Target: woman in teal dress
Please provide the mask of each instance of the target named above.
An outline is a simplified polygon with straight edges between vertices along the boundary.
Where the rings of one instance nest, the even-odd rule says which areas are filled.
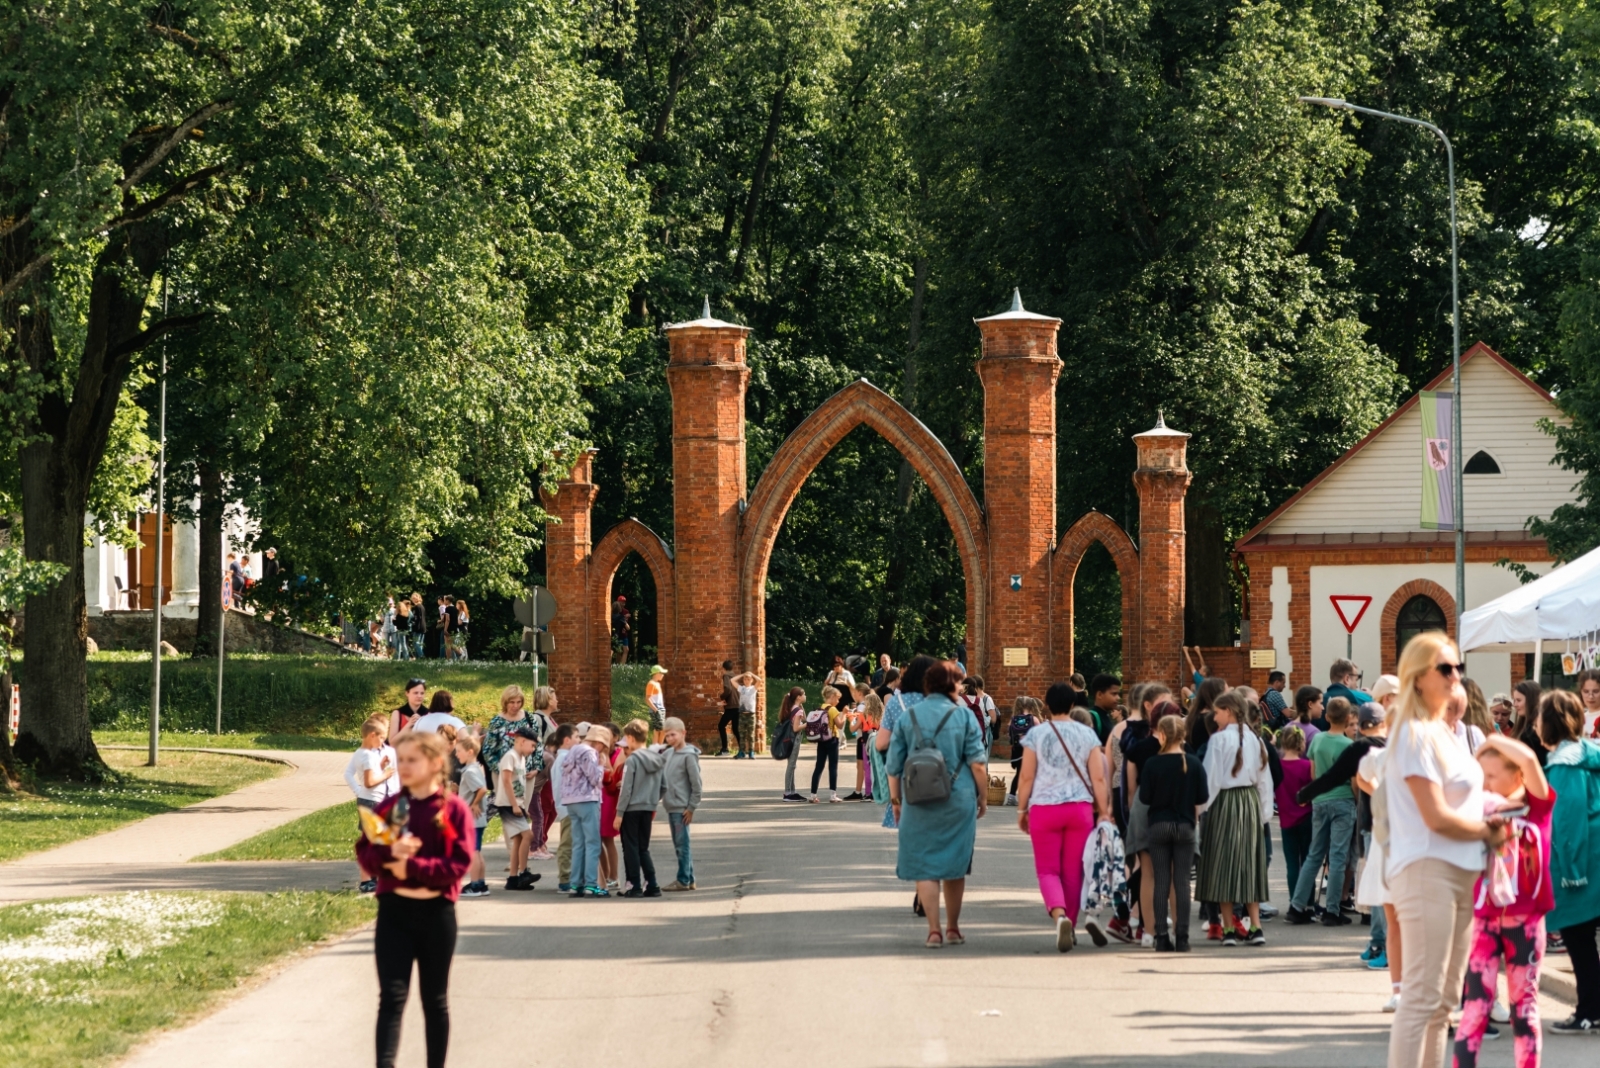
[[[928,922],[927,948],[964,944],[958,922],[966,877],[970,871],[976,835],[976,822],[987,810],[987,774],[981,734],[976,720],[955,697],[964,673],[957,664],[947,661],[928,668],[923,685],[927,695],[895,723],[887,761],[892,811],[899,825],[897,877],[917,883],[917,893]],[[902,806],[901,777],[914,745],[914,723],[924,746],[940,749],[953,780],[949,797],[945,801]],[[940,932],[940,884],[948,916],[948,926]]]
[[[921,702],[925,695],[923,689],[927,670],[940,662],[931,656],[919,655],[912,659],[900,679],[896,690],[885,699],[885,709],[880,728],[874,739],[874,748],[881,755],[880,759],[886,762],[889,746],[896,727],[906,712]],[[885,803],[882,827],[896,829],[896,812],[893,805]],[[887,777],[887,771],[874,766],[874,771]]]

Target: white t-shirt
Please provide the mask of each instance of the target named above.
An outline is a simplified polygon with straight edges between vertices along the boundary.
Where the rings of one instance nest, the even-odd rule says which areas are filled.
[[[753,685],[737,686],[739,697],[739,708],[742,713],[755,713],[757,709],[757,688]]]
[[[366,786],[365,772],[369,770],[380,776],[385,770],[396,766],[396,753],[392,747],[386,744],[376,749],[360,748],[353,754],[345,772],[345,781],[357,798],[374,803],[381,802],[396,792],[398,787],[398,776],[393,776],[371,787]]]
[[[1483,733],[1479,728],[1466,724],[1464,720],[1457,720],[1453,728],[1454,735],[1458,743],[1465,747],[1469,755],[1475,754],[1485,741]]]
[[[486,789],[485,772],[481,763],[475,759],[463,765],[459,787],[459,796],[470,806],[474,798],[480,790]],[[487,807],[491,799],[486,795],[474,819],[474,827],[482,827],[487,825]]]
[[[449,724],[458,731],[465,727],[465,722],[450,713],[442,712],[429,712],[412,723],[410,729],[421,732],[436,733],[442,725]]]
[[[1082,776],[1092,776],[1089,760],[1091,753],[1098,745],[1098,739],[1093,730],[1073,720],[1047,721],[1032,728],[1023,739],[1022,746],[1035,751],[1037,769],[1029,805],[1052,805],[1079,802],[1093,802],[1094,796],[1090,785]],[[1062,748],[1063,740],[1077,763],[1076,769]]]
[[[1481,842],[1455,840],[1433,832],[1425,825],[1407,780],[1418,776],[1440,784],[1446,806],[1472,819],[1481,819],[1483,811],[1483,772],[1479,764],[1442,721],[1414,721],[1403,724],[1388,742],[1384,773],[1390,832],[1387,865],[1390,877],[1421,859],[1439,859],[1464,870],[1477,871],[1483,868],[1484,848]]]
[[[511,748],[501,757],[495,779],[495,804],[499,807],[510,809],[513,805],[513,796],[519,803],[525,793],[526,759]],[[512,782],[511,793],[507,791],[502,773],[510,770]]]

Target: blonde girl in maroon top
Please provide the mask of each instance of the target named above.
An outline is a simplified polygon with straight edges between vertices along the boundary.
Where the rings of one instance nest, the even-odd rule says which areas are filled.
[[[378,905],[375,948],[380,994],[376,1033],[377,1068],[393,1068],[400,1040],[401,1018],[409,993],[413,965],[417,970],[425,1025],[428,1068],[444,1067],[449,1035],[448,982],[457,933],[454,904],[474,853],[473,817],[466,803],[443,787],[448,768],[448,742],[438,734],[405,731],[396,739],[397,769],[403,791],[378,805],[373,812],[391,824],[401,821],[400,836],[390,844],[375,843],[364,833],[355,846],[362,869],[378,873],[376,893]]]

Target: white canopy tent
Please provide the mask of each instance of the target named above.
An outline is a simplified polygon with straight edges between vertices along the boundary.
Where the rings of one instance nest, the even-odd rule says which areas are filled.
[[[1589,644],[1589,637],[1600,631],[1600,548],[1517,589],[1462,614],[1459,645],[1463,651],[1523,653],[1547,651],[1542,647],[1551,642]]]

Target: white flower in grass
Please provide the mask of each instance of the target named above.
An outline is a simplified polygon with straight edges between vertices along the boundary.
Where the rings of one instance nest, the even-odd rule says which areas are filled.
[[[51,966],[66,964],[102,965],[113,953],[129,959],[174,942],[187,931],[212,925],[222,919],[223,907],[214,900],[172,893],[136,892],[101,898],[39,903],[23,907],[22,915],[45,920],[41,928],[29,934],[0,940],[0,973],[14,980]]]

